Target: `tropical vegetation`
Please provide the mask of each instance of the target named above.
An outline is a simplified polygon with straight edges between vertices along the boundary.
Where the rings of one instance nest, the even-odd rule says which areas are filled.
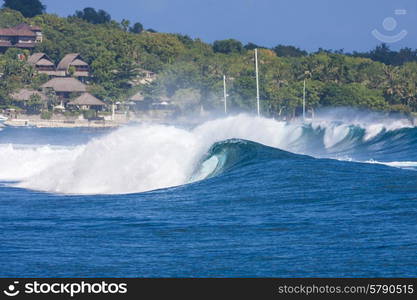
[[[328,106],[347,106],[388,111],[417,112],[417,51],[407,48],[392,52],[385,44],[365,53],[345,53],[341,50],[334,51],[321,49],[312,54],[293,46],[280,45],[270,48],[250,43],[245,45],[234,39],[216,41],[212,44],[180,34],[158,33],[150,29],[146,30],[139,21],[131,24],[127,19],[117,23],[106,11],[86,8],[66,17],[43,13],[43,8],[34,16],[27,14],[25,9],[8,5],[9,1],[5,1],[4,7],[0,12],[0,27],[6,27],[25,22],[42,27],[45,39],[34,51],[45,53],[57,62],[69,52],[79,53],[92,67],[91,92],[107,102],[123,102],[140,89],[146,98],[155,99],[168,96],[181,111],[214,110],[220,110],[223,106],[223,74],[227,79],[230,109],[238,111],[255,110],[256,87],[253,49],[259,48],[259,55],[262,111],[269,116],[296,115],[302,106],[303,86],[305,79],[308,110]],[[34,69],[17,58],[22,50],[10,49],[0,55],[0,106],[7,107],[14,105],[9,93],[23,87],[37,88],[48,79],[36,73]],[[157,73],[157,80],[147,85],[135,86],[131,81],[141,76],[142,69]],[[38,106],[38,101],[32,100]]]

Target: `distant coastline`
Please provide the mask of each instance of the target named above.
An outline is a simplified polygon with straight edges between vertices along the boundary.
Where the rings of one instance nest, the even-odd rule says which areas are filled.
[[[312,54],[293,46],[281,45],[271,48],[251,43],[245,45],[234,39],[222,40],[209,44],[185,35],[161,33],[127,22],[117,23],[107,13],[103,19],[92,19],[82,11],[66,18],[41,12],[29,18],[18,11],[4,8],[0,11],[0,32],[3,37],[0,41],[0,109],[4,114],[35,115],[28,123],[43,126],[54,124],[73,126],[88,124],[95,126],[115,126],[121,122],[107,116],[127,113],[132,120],[146,118],[166,120],[208,112],[214,114],[244,112],[255,112],[257,108],[254,49],[258,49],[259,67],[259,87],[260,109],[262,116],[285,120],[297,118],[304,114],[309,118],[313,117],[316,111],[324,107],[350,107],[368,110],[403,113],[411,118],[417,111],[417,50],[406,48],[399,51],[393,51],[383,44],[366,53],[345,53],[341,50],[336,51],[322,49]],[[9,119],[8,124],[21,124],[25,117]],[[66,118],[50,120],[56,115],[64,115]]]

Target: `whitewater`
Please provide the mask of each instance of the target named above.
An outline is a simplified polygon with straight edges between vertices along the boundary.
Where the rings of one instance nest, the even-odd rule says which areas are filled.
[[[417,143],[417,131],[410,120],[403,118],[385,118],[383,122],[378,115],[358,115],[347,117],[335,114],[330,117],[324,115],[315,120],[304,122],[297,121],[289,122],[279,121],[242,114],[208,121],[192,128],[154,124],[144,124],[127,126],[77,145],[19,144],[13,143],[0,144],[0,180],[16,187],[62,194],[122,194],[137,193],[178,186],[206,179],[226,171],[218,167],[228,154],[222,151],[213,155],[212,150],[218,143],[248,141],[297,154],[315,157],[375,164],[384,164],[388,166],[413,169],[417,166],[417,158],[413,150]]]

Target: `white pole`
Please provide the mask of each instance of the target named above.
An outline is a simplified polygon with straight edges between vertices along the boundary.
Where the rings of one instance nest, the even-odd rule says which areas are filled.
[[[304,79],[303,97],[303,119],[305,122],[306,116],[306,79]]]
[[[258,60],[258,49],[255,49],[255,57],[256,75],[256,80],[257,98],[257,110],[258,118],[260,115],[260,103],[259,86],[259,77]]]
[[[115,119],[115,105],[116,104],[112,103],[112,121],[116,120]]]
[[[227,92],[226,81],[226,77],[224,74],[223,78],[224,88],[224,111],[226,115],[227,113]]]

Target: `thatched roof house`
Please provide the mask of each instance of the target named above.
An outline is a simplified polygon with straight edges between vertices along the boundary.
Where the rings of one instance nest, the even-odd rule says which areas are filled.
[[[41,100],[45,101],[47,100],[47,96],[43,93],[35,90],[29,89],[23,89],[11,94],[10,97],[15,100],[20,101],[29,101],[32,95],[37,95],[39,96]]]
[[[27,63],[30,65],[34,66],[39,73],[46,74],[51,76],[56,75],[55,69],[55,65],[51,59],[44,53],[34,53],[28,58]]]
[[[28,58],[27,63],[31,65],[35,65],[42,59],[46,59],[50,61],[52,63],[49,58],[45,53],[34,53]]]
[[[70,77],[66,77],[62,78],[58,77],[50,80],[41,86],[41,87],[45,89],[50,88],[54,90],[57,94],[61,93],[65,93],[67,94],[80,92],[78,93],[86,92],[87,88],[85,84],[74,78]]]
[[[106,106],[106,103],[105,103],[99,99],[89,93],[83,93],[82,95],[68,103],[68,105],[77,106],[83,109],[97,108],[101,108]]]
[[[11,28],[0,28],[0,36],[3,37],[36,37],[36,33],[30,30],[23,28],[17,29],[19,28],[13,27]]]
[[[41,28],[36,26],[29,25],[24,23],[18,25],[10,28],[0,28],[0,47],[6,48],[9,47],[13,47],[30,49],[35,47],[37,42],[38,43],[42,42],[42,35]]]
[[[75,71],[74,76],[79,77],[88,77],[90,76],[89,71],[89,66],[86,62],[82,60],[81,56],[77,53],[70,53],[72,54],[67,54],[60,62],[57,67],[57,71],[62,73],[65,74],[61,76],[65,76],[69,75],[69,73],[70,67],[74,67]]]

